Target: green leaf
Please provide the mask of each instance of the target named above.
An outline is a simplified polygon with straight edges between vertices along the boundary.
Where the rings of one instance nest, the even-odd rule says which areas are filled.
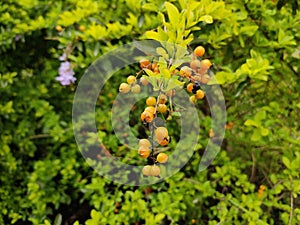
[[[171,25],[176,27],[177,26],[179,22],[180,14],[176,6],[171,3],[167,2],[165,2],[165,6],[167,11],[168,17]]]
[[[251,141],[259,141],[261,138],[261,134],[259,130],[260,129],[255,129],[251,137]]]
[[[267,136],[269,133],[269,129],[262,127],[260,127],[260,132],[262,136]]]
[[[291,167],[291,163],[289,159],[287,157],[283,156],[282,159],[283,164],[289,169]]]
[[[259,127],[260,125],[258,122],[251,119],[249,119],[245,121],[244,124],[244,125],[249,126]]]
[[[258,122],[264,119],[266,119],[266,111],[262,110],[257,113],[256,114],[254,118],[254,120]]]
[[[163,91],[167,92],[173,89],[178,89],[182,88],[185,82],[182,82],[177,79],[178,78],[172,77],[168,80],[166,88],[165,87]]]
[[[60,214],[58,214],[55,218],[53,225],[61,225],[62,223],[62,215]]]
[[[213,17],[209,15],[203,15],[205,16],[201,16],[199,20],[200,21],[202,21],[208,24],[214,23],[213,22]]]
[[[164,219],[165,215],[166,214],[160,213],[156,215],[155,214],[155,219],[154,219],[156,224],[160,224],[163,219]]]

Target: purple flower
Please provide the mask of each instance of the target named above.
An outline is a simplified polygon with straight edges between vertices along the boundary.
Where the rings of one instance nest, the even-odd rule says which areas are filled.
[[[67,60],[67,56],[66,53],[63,53],[59,58],[60,61],[66,61]]]
[[[58,70],[59,74],[60,75],[56,77],[56,80],[60,82],[61,84],[65,86],[75,82],[76,80],[76,79],[73,75],[75,74],[72,68],[72,66],[70,62],[66,61],[64,62],[62,62]]]

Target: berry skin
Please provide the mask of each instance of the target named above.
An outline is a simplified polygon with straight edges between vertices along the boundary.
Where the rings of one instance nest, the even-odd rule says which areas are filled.
[[[158,127],[155,131],[155,135],[157,143],[161,145],[162,146],[164,146],[168,144],[169,142],[168,130],[164,127]]]
[[[202,57],[203,56],[205,52],[205,48],[203,46],[199,46],[194,49],[194,54],[199,57]]]
[[[59,25],[58,25],[54,28],[59,32],[60,32],[64,29]]]
[[[179,72],[181,76],[186,77],[188,77],[192,75],[192,71],[190,67],[186,66],[183,66],[180,70],[180,72]]]
[[[159,176],[160,172],[160,168],[156,165],[153,165],[151,169],[151,175],[157,177],[155,176]]]
[[[157,156],[156,160],[160,163],[166,163],[168,159],[168,155],[164,153],[159,153]]]
[[[140,147],[138,151],[138,153],[140,156],[140,157],[144,158],[148,158],[150,154],[150,152],[151,152],[149,148],[141,147]]]
[[[131,87],[131,91],[134,93],[140,93],[141,88],[140,85],[136,84],[135,84]]]
[[[210,81],[210,76],[206,74],[202,76],[201,79],[201,83],[206,84]]]
[[[212,66],[212,64],[209,59],[203,59],[200,63],[200,67],[208,69]]]
[[[142,171],[143,175],[147,176],[151,176],[152,174],[152,166],[148,165],[147,165],[143,167]]]
[[[149,64],[150,66],[150,61],[148,59],[144,58],[139,61],[140,65],[140,67],[143,68],[141,69],[148,68]]]
[[[194,84],[193,83],[189,83],[187,86],[187,91],[190,93],[192,93],[193,88]]]
[[[149,123],[154,119],[154,115],[151,113],[147,111],[144,111],[141,115],[141,120],[144,122]]]
[[[146,111],[152,114],[155,114],[155,107],[153,106],[150,106],[146,107],[144,111]]]
[[[164,104],[168,101],[168,97],[164,94],[160,94],[158,100],[159,98],[159,104]]]
[[[161,113],[163,113],[167,112],[168,108],[167,107],[165,104],[158,104],[157,111]]]
[[[148,85],[149,84],[148,80],[144,77],[141,77],[140,79],[140,83],[144,86]]]
[[[190,62],[190,66],[193,70],[197,70],[201,65],[200,61],[198,60],[194,60]]]
[[[130,85],[126,83],[121,83],[119,87],[119,91],[122,93],[128,93],[130,90]]]
[[[195,95],[196,99],[203,99],[205,95],[204,91],[202,90],[197,90],[196,94]]]
[[[148,97],[146,100],[146,105],[149,106],[154,106],[156,103],[156,98],[151,96],[152,97]]]
[[[127,77],[127,82],[128,84],[132,84],[136,82],[136,77],[132,75],[131,75]]]
[[[151,145],[150,141],[147,139],[140,139],[139,142],[139,146],[142,147],[149,148]]]
[[[193,104],[195,104],[197,101],[196,97],[194,96],[196,95],[192,95],[191,97],[190,95],[189,101]]]

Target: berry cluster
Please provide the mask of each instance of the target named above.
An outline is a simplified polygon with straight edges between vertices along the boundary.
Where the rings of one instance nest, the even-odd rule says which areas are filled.
[[[127,76],[127,83],[121,83],[119,87],[119,91],[125,94],[130,92],[135,93],[139,93],[141,90],[141,86],[145,86],[150,83],[159,92],[157,97],[151,96],[146,99],[146,105],[143,112],[140,114],[140,118],[143,124],[148,128],[151,133],[148,139],[140,139],[139,142],[138,155],[144,159],[148,159],[149,165],[145,165],[142,170],[142,174],[145,176],[151,176],[158,177],[161,172],[159,165],[168,162],[168,156],[161,147],[166,147],[170,142],[169,132],[165,126],[161,124],[158,124],[156,118],[160,117],[164,119],[168,118],[168,116],[175,112],[174,104],[172,105],[176,87],[166,88],[169,84],[167,82],[163,83],[161,80],[169,79],[173,76],[178,78],[178,85],[182,84],[181,88],[186,81],[188,83],[186,87],[187,92],[192,93],[189,100],[193,103],[205,97],[205,93],[201,88],[201,84],[207,84],[210,79],[209,70],[212,64],[209,59],[202,59],[205,52],[204,47],[198,45],[194,50],[191,56],[191,60],[189,66],[185,65],[180,68],[175,68],[171,69],[171,63],[165,63],[169,65],[166,66],[160,62],[156,63],[144,58],[140,60],[139,65],[141,69],[135,76],[133,75]],[[157,80],[152,78],[157,76]],[[138,77],[140,81],[136,81]]]

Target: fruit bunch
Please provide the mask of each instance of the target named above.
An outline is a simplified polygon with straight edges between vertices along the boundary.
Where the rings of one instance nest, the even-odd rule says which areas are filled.
[[[153,90],[158,91],[157,97],[153,96],[149,96],[145,102],[146,104],[144,110],[140,115],[141,122],[150,130],[150,135],[148,139],[140,139],[138,151],[139,156],[144,159],[148,159],[149,165],[145,165],[142,170],[142,174],[145,176],[151,176],[158,177],[161,171],[159,165],[168,162],[168,155],[164,152],[166,148],[165,147],[170,143],[170,139],[168,131],[165,125],[157,123],[157,118],[162,118],[165,122],[169,118],[168,116],[176,112],[174,105],[174,96],[177,89],[182,89],[187,82],[186,91],[192,94],[189,99],[190,102],[195,103],[205,97],[205,92],[201,89],[201,85],[207,84],[210,79],[210,68],[212,65],[209,59],[202,59],[205,52],[204,47],[198,45],[191,54],[191,62],[180,67],[175,67],[169,62],[172,60],[166,60],[166,64],[162,63],[161,57],[158,62],[152,62],[148,59],[144,58],[139,61],[139,65],[141,70],[137,72],[135,76],[131,75],[127,77],[127,83],[120,83],[119,91],[125,94],[130,92],[137,93],[141,92],[141,86],[152,85]]]

